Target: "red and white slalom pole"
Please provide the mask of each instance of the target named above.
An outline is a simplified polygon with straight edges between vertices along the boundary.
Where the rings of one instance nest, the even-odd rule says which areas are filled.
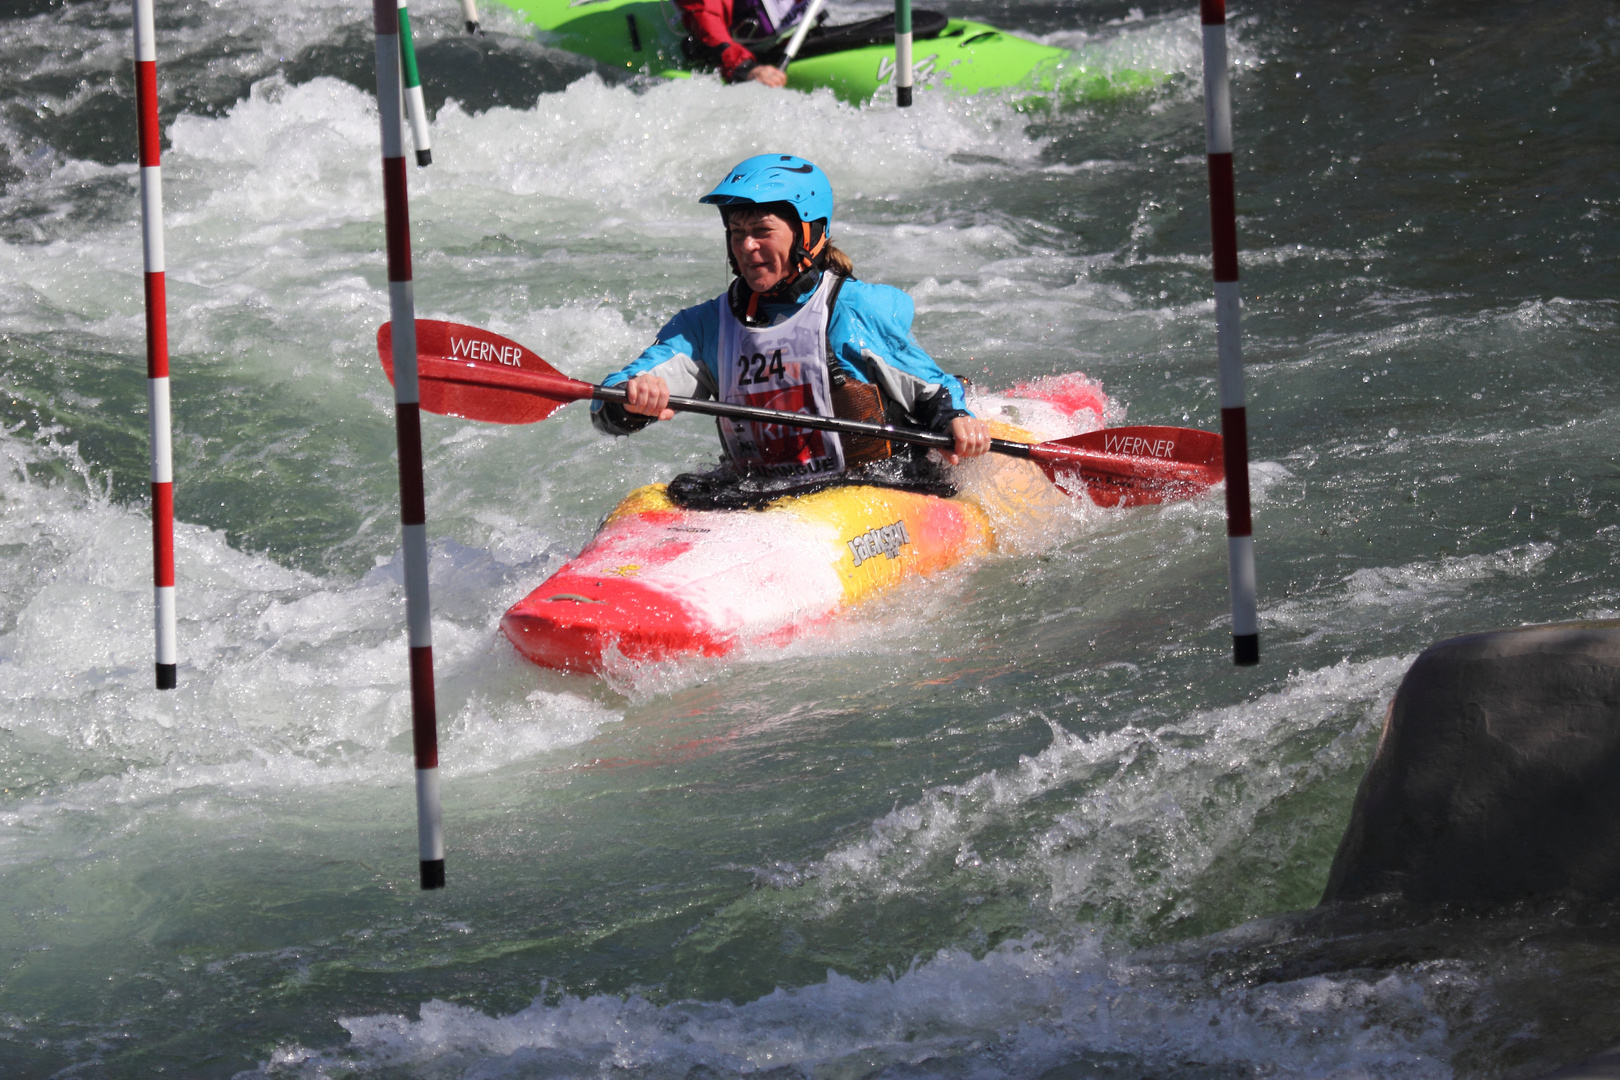
[[[1201,0],[1207,150],[1213,246],[1213,272],[1216,303],[1221,423],[1224,450],[1234,662],[1238,665],[1257,664],[1259,656],[1256,586],[1252,534],[1245,399],[1241,343],[1241,317],[1235,212],[1235,197],[1225,0]]]
[[[159,126],[153,0],[134,0],[134,37],[139,159],[145,277],[144,284],[146,319],[155,599],[155,674],[157,690],[177,687],[177,652],[174,572],[172,450]]]
[[[437,732],[432,656],[425,507],[416,342],[402,115],[398,0],[373,0],[376,41],[376,65],[381,138],[398,446],[414,750],[415,754],[421,888],[443,888],[445,881],[443,832],[439,788]]]

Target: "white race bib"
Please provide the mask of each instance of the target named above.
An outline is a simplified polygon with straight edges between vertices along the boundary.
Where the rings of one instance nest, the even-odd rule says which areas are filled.
[[[836,276],[824,272],[820,285],[806,304],[785,321],[769,327],[748,327],[735,318],[727,301],[721,304],[719,368],[720,399],[726,402],[829,417],[833,416],[827,365],[828,300]],[[785,477],[835,474],[844,470],[844,456],[838,434],[788,426],[722,418],[718,422],[727,453],[734,462],[771,476]]]

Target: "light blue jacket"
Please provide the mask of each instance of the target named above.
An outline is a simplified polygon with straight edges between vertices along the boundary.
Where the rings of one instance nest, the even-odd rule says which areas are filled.
[[[963,386],[957,378],[943,371],[911,336],[915,304],[905,292],[889,286],[867,283],[852,278],[845,281],[837,296],[828,327],[829,344],[843,374],[858,381],[879,383],[887,399],[901,408],[912,425],[938,431],[946,430],[952,417],[967,414]],[[664,377],[672,395],[709,399],[718,399],[718,348],[721,318],[730,300],[726,294],[681,311],[660,330],[656,341],[627,366],[603,380],[606,386],[617,385],[645,371]],[[593,402],[592,423],[607,434],[627,434],[646,425],[620,408],[604,409],[604,402]],[[795,300],[789,303],[762,302],[760,309],[770,326],[789,317],[809,301],[821,278],[817,274]]]

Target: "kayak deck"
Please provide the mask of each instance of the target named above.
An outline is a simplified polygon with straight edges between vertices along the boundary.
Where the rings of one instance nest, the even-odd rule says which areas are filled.
[[[785,499],[761,511],[693,511],[675,506],[660,483],[636,490],[622,502],[582,553],[506,613],[501,629],[524,656],[545,667],[598,673],[617,656],[633,662],[660,661],[683,656],[724,656],[745,647],[782,644],[822,623],[843,607],[909,578],[936,572],[984,549],[993,539],[988,515],[974,503],[879,487],[845,486]]]
[[[638,488],[619,502],[581,553],[505,613],[500,628],[521,654],[541,667],[600,675],[617,665],[730,655],[754,647],[780,646],[826,623],[842,610],[908,580],[933,575],[995,546],[1017,546],[1028,524],[1072,513],[1074,502],[1028,460],[988,454],[954,470],[961,491],[950,499],[895,488],[850,484],[782,498],[759,510],[690,510],[673,503],[663,483]],[[973,395],[969,404],[999,438],[1029,443],[1098,429],[1111,405],[1099,386],[1080,374],[1042,378],[997,395]]]

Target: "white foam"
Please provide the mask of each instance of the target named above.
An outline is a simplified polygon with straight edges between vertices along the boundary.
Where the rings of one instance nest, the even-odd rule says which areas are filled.
[[[1421,560],[1399,566],[1359,568],[1345,576],[1338,589],[1315,591],[1309,598],[1283,600],[1265,604],[1262,614],[1263,623],[1310,633],[1312,639],[1328,635],[1355,634],[1374,628],[1385,628],[1410,620],[1428,620],[1441,610],[1465,600],[1482,587],[1498,588],[1503,579],[1531,577],[1557,550],[1552,543],[1535,542],[1493,552]]]
[[[1204,957],[1220,954],[1222,936],[1161,950],[1133,951],[1090,930],[1059,942],[1007,942],[980,957],[948,949],[894,977],[862,981],[829,972],[825,981],[740,1004],[685,1001],[659,1006],[635,996],[545,999],[507,1017],[437,1001],[423,1004],[420,1021],[386,1014],[344,1019],[349,1044],[324,1050],[291,1043],[277,1049],[261,1071],[278,1076],[322,1076],[332,1069],[423,1069],[483,1077],[596,1075],[605,1067],[631,1075],[680,1075],[697,1068],[727,1077],[783,1069],[815,1075],[898,1066],[921,1076],[1024,1077],[1079,1060],[1127,1059],[1147,1070],[1224,1066],[1299,1077],[1449,1077],[1449,1051],[1441,998],[1478,992],[1481,976],[1464,965],[1444,961],[1402,974],[1341,974],[1226,985],[1201,969]],[[1258,817],[1290,794],[1354,766],[1409,658],[1389,658],[1298,673],[1279,691],[1243,705],[1199,711],[1165,724],[1147,716],[1109,732],[1079,736],[1052,724],[1052,745],[1015,766],[937,789],[874,822],[870,837],[839,847],[811,866],[760,871],[762,883],[807,918],[830,918],[845,906],[938,891],[941,873],[974,874],[989,882],[1036,884],[1036,903],[1060,912],[1091,911],[1090,922],[1132,923],[1174,901],[1182,918],[1193,914],[1200,880],[1253,831]],[[1044,816],[1017,854],[981,858],[975,848],[1009,827],[1023,832]],[[1330,733],[1304,754],[1282,748],[1315,729]],[[1225,784],[1236,768],[1246,773],[1241,785]]]
[[[874,822],[870,834],[797,871],[806,891],[794,904],[810,906],[823,918],[849,904],[937,889],[940,868],[1014,820],[1030,830],[1030,807],[1061,793],[1047,825],[1021,854],[987,862],[975,855],[989,882],[1042,882],[1038,902],[1054,911],[1089,911],[1115,925],[1142,926],[1175,900],[1182,920],[1195,914],[1198,881],[1249,832],[1260,813],[1300,786],[1353,765],[1360,742],[1374,729],[1410,658],[1390,658],[1295,674],[1284,689],[1234,707],[1198,711],[1167,724],[1146,714],[1104,734],[1076,735],[1052,723],[1052,745],[1009,770],[992,771],[963,784],[944,786]],[[1297,760],[1279,760],[1276,749],[1289,735],[1325,726],[1345,726],[1320,749]],[[1268,764],[1248,770],[1240,793],[1216,812],[1207,796],[1238,762]]]
[[[0,837],[15,841],[18,827],[36,828],[68,806],[90,809],[159,802],[196,787],[241,794],[344,784],[407,786],[411,776],[408,729],[402,589],[389,565],[358,580],[325,580],[231,548],[220,533],[182,523],[175,529],[181,687],[163,695],[152,689],[150,526],[144,514],[112,504],[102,489],[85,484],[85,470],[73,450],[0,436],[0,449],[10,466],[0,473],[0,544],[26,545],[32,556],[0,581],[0,691],[9,730],[55,770],[39,794],[11,804],[0,818]],[[572,693],[512,694],[497,705],[476,693],[445,692],[447,685],[502,686],[516,672],[530,676],[492,631],[500,605],[527,564],[504,564],[486,551],[440,541],[434,548],[430,577],[440,602],[434,624],[442,738],[447,776],[487,771],[586,740],[620,714]],[[81,477],[52,483],[29,480],[23,469],[55,462],[69,464]]]
[[[1197,13],[1115,21],[1104,27],[1088,30],[1060,30],[1038,37],[1042,43],[1075,51],[1071,65],[1080,65],[1083,70],[1102,73],[1130,70],[1179,75],[1183,94],[1200,95],[1202,86],[1202,36]],[[1228,69],[1234,73],[1259,66],[1260,54],[1248,42],[1244,20],[1233,20],[1228,29]]]
[[[1411,974],[1317,976],[1198,992],[1190,969],[1106,949],[1093,940],[1068,951],[1010,942],[979,959],[947,950],[895,978],[864,982],[829,973],[826,983],[777,992],[746,1004],[684,1002],[658,1007],[639,997],[566,998],[498,1018],[440,1000],[423,1004],[419,1021],[386,1014],[343,1019],[351,1041],[337,1050],[314,1050],[295,1044],[277,1048],[258,1074],[314,1078],[340,1071],[409,1070],[481,1078],[691,1075],[868,1075],[889,1069],[913,1076],[966,1076],[994,1080],[1030,1077],[1069,1063],[1130,1060],[1138,1070],[1224,1068],[1304,1078],[1380,1077],[1437,1080],[1451,1076],[1446,1024],[1435,1014],[1437,997],[1479,992],[1480,976],[1460,966],[1438,963]]]

